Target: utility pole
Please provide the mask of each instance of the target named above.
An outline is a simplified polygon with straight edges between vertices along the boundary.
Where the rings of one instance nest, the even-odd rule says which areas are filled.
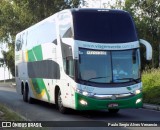
[[[5,82],[5,74],[6,66],[5,61],[3,66],[4,68],[4,84]]]
[[[6,65],[4,59],[0,58],[0,67],[3,67],[4,69],[4,84],[5,82],[5,69]]]

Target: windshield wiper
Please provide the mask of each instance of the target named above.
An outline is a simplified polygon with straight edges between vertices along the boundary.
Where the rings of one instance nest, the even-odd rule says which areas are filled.
[[[96,77],[88,79],[87,81],[89,81],[93,79],[95,79],[106,78],[110,76],[106,76],[104,77]]]
[[[122,78],[120,79],[115,79],[118,80],[126,80],[133,81],[137,83],[138,83],[137,79],[131,78]]]

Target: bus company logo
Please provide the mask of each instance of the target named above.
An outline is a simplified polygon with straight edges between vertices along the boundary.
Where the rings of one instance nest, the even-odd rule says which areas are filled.
[[[132,90],[132,88],[131,87],[127,87],[128,90]]]
[[[83,47],[87,48],[102,49],[117,50],[125,49],[129,49],[139,47],[139,44],[134,43],[130,43],[116,44],[110,45],[112,44],[101,45],[103,44],[97,44],[87,43],[83,43]]]
[[[114,96],[113,94],[111,97],[112,100],[115,100],[116,98],[115,94]]]
[[[139,85],[140,84],[135,84],[137,85],[133,85],[129,87],[127,87],[127,91],[128,90],[130,91],[135,89],[138,88],[136,89],[140,88]]]

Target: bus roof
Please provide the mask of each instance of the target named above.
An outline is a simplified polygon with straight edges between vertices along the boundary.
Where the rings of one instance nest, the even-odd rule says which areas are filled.
[[[123,10],[105,9],[73,9],[71,10],[73,18],[74,34],[74,39],[77,40],[93,42],[102,43],[120,43],[133,42],[138,40],[135,26],[134,22],[131,16],[128,12]]]

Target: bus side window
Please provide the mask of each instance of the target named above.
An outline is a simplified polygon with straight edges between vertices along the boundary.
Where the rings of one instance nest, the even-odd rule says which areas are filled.
[[[16,40],[16,46],[15,44],[16,48],[16,51],[20,51],[22,48],[21,35],[19,35]]]
[[[74,76],[74,62],[72,52],[72,47],[71,46],[66,44],[61,41],[62,56],[63,58],[63,65],[65,73],[71,77],[72,79]]]
[[[66,74],[70,76],[72,78],[74,78],[74,61],[72,56],[68,56],[67,58],[66,56]]]
[[[26,43],[26,33],[24,32],[21,37],[22,49],[24,50]]]

